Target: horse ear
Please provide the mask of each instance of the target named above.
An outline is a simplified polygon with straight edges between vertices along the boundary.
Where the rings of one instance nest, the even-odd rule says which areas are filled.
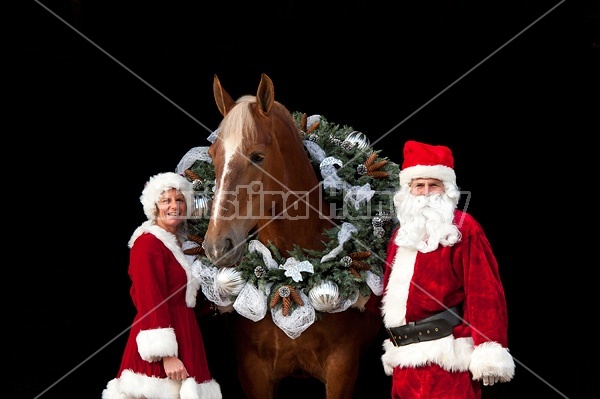
[[[261,114],[264,115],[268,114],[273,105],[274,101],[274,86],[272,81],[264,72],[261,76],[261,80],[258,88],[256,97],[258,105],[258,109]]]
[[[229,94],[223,89],[219,80],[215,73],[213,83],[213,92],[216,104],[221,114],[224,116],[235,106],[235,102]]]

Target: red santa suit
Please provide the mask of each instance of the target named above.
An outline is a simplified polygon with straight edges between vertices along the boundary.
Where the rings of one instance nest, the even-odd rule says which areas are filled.
[[[222,399],[220,386],[211,376],[207,362],[201,333],[194,310],[199,283],[192,275],[191,266],[178,243],[178,239],[171,233],[154,224],[154,220],[149,220],[136,229],[129,242],[130,254],[129,275],[132,282],[130,294],[137,311],[131,329],[117,377],[109,382],[102,394],[102,399],[128,399],[132,398],[173,399]],[[163,366],[162,358],[167,356],[178,356],[188,371],[189,377],[183,381],[168,379]]]
[[[456,244],[445,246],[439,245],[437,249],[427,253],[397,246],[395,240],[399,229],[393,233],[388,245],[384,278],[384,291],[381,308],[386,328],[398,327],[427,318],[458,305],[462,306],[461,320],[452,330],[452,334],[441,338],[399,346],[395,346],[391,339],[384,340],[382,361],[387,375],[393,375],[392,397],[406,399],[473,399],[481,397],[480,381],[487,372],[497,376],[499,381],[504,382],[511,380],[514,374],[514,362],[507,349],[507,311],[504,293],[498,270],[498,265],[487,238],[478,222],[469,214],[455,210],[454,223],[461,233],[460,239]],[[453,178],[446,166],[440,170],[436,165],[441,162],[435,155],[433,161],[419,152],[424,149],[418,146],[418,165],[410,164],[415,157],[405,151],[405,166],[408,173],[401,175],[401,184],[407,184],[414,177]],[[426,153],[430,148],[424,144]]]

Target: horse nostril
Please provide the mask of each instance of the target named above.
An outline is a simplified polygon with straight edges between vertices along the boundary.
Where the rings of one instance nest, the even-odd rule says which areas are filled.
[[[223,252],[226,253],[230,252],[233,248],[234,246],[232,240],[229,238],[228,237],[225,241],[224,249]]]

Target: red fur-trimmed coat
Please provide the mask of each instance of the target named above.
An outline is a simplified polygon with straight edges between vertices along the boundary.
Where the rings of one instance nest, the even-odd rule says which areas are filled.
[[[132,325],[117,377],[109,382],[102,394],[103,399],[153,398],[168,399],[197,399],[201,398],[222,399],[220,385],[211,377],[206,358],[203,340],[194,310],[199,283],[192,275],[191,266],[187,260],[174,235],[149,222],[144,222],[134,233],[129,241],[130,251],[129,274],[132,282],[130,293],[137,312]],[[182,382],[167,378],[162,361],[164,356],[178,356],[186,367],[189,377]]]
[[[394,242],[397,230],[393,234],[388,244],[381,309],[386,327],[395,327],[422,319],[462,303],[463,307],[463,323],[455,327],[452,335],[436,340],[394,347],[389,339],[384,341],[384,352],[382,359],[386,374],[392,375],[395,368],[420,370],[433,370],[430,365],[452,372],[471,372],[471,378],[481,379],[484,372],[493,372],[504,382],[511,380],[514,374],[514,362],[507,349],[507,311],[504,290],[500,279],[497,262],[487,238],[478,222],[469,214],[456,210],[454,222],[461,232],[461,240],[452,246],[438,248],[428,254],[398,247]]]

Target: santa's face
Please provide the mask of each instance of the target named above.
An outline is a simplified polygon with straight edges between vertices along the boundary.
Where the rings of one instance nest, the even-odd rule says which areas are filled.
[[[399,246],[415,249],[424,252],[430,252],[436,249],[440,243],[445,246],[455,244],[460,237],[459,231],[453,223],[456,201],[446,194],[446,190],[442,181],[435,179],[414,179],[410,184],[402,187],[394,196],[394,201],[400,226],[395,242]]]
[[[438,194],[442,194],[446,191],[443,183],[441,180],[433,178],[418,178],[414,179],[410,182],[410,194],[417,196],[421,195]]]

